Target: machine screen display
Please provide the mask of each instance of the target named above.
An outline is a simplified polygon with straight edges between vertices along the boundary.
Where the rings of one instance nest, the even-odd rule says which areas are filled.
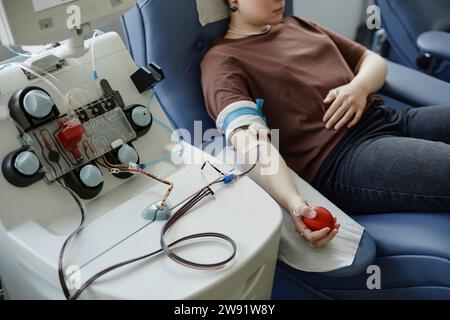
[[[33,6],[35,11],[38,12],[42,11],[61,5],[69,3],[74,1],[76,0],[32,0]]]

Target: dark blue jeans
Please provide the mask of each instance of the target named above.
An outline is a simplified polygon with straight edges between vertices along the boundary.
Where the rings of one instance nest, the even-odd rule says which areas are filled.
[[[383,123],[379,127],[388,124],[389,129],[373,134],[374,131],[366,132],[357,139],[338,150],[326,160],[321,169],[320,176],[313,183],[314,187],[348,214],[356,214],[394,212],[450,212],[450,106],[438,106],[404,109],[399,111],[381,104],[377,108],[385,111]],[[355,131],[363,132],[369,124],[370,116],[358,125]]]

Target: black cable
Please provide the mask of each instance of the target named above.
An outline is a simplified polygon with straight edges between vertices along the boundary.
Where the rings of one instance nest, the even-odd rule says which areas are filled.
[[[109,267],[104,269],[97,273],[86,281],[84,285],[74,293],[73,297],[67,298],[70,300],[74,300],[78,299],[81,294],[96,280],[106,274],[112,271],[122,267],[151,257],[159,253],[164,252],[162,248],[151,253],[144,255],[140,257],[121,262]],[[182,216],[197,203],[201,200],[213,192],[208,186],[199,192],[173,215],[173,217],[178,217],[177,219]],[[205,234],[196,234],[179,239],[171,243],[168,247],[171,247],[179,243],[201,237],[205,237]],[[233,258],[235,254],[234,251]]]
[[[257,157],[255,163],[246,171],[236,176],[239,178],[246,176],[252,172],[256,167],[259,162],[260,158],[260,136],[258,131],[257,134],[257,139],[256,137],[257,143]]]
[[[79,234],[84,227],[85,217],[85,209],[83,204],[81,200],[78,196],[74,191],[67,187],[58,179],[57,181],[62,188],[69,192],[69,193],[73,198],[76,202],[79,207],[81,215],[81,220],[79,225],[75,231],[66,239],[60,251],[58,262],[58,274],[60,283],[64,294],[67,300],[70,296],[69,288],[68,290],[65,280],[63,269],[63,261],[65,252],[67,245],[75,236]]]
[[[237,246],[235,242],[229,237],[223,234],[219,233],[211,233],[213,232],[195,234],[185,237],[184,241],[193,239],[198,238],[206,238],[206,237],[222,239],[230,243],[233,249],[232,255],[228,258],[222,261],[210,264],[198,263],[187,260],[181,257],[174,253],[166,243],[164,237],[170,228],[172,226],[185,214],[194,206],[206,196],[214,194],[209,186],[204,189],[205,193],[201,197],[197,197],[192,200],[182,208],[174,215],[169,219],[163,228],[161,232],[160,242],[163,250],[167,255],[170,258],[176,262],[185,266],[198,269],[211,269],[223,267],[235,257],[237,250]]]

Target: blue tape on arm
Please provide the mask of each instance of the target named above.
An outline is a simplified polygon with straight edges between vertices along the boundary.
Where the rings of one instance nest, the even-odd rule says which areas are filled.
[[[257,98],[256,103],[258,109],[259,111],[260,109],[261,113],[264,105],[264,100],[262,99],[258,99]]]
[[[232,122],[242,116],[249,115],[254,115],[260,117],[266,123],[266,119],[263,114],[262,109],[264,104],[264,100],[260,99],[258,99],[257,101],[256,99],[257,109],[246,107],[238,109],[230,113],[225,119],[223,125],[223,130],[221,130],[225,133]]]

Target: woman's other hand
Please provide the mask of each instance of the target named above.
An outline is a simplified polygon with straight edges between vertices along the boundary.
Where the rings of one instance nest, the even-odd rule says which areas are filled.
[[[324,103],[331,105],[323,117],[323,122],[326,123],[326,128],[329,129],[334,128],[335,130],[339,130],[346,125],[350,128],[356,125],[361,119],[366,109],[368,96],[368,91],[358,85],[350,82],[349,84],[339,87],[330,91],[324,101]]]

